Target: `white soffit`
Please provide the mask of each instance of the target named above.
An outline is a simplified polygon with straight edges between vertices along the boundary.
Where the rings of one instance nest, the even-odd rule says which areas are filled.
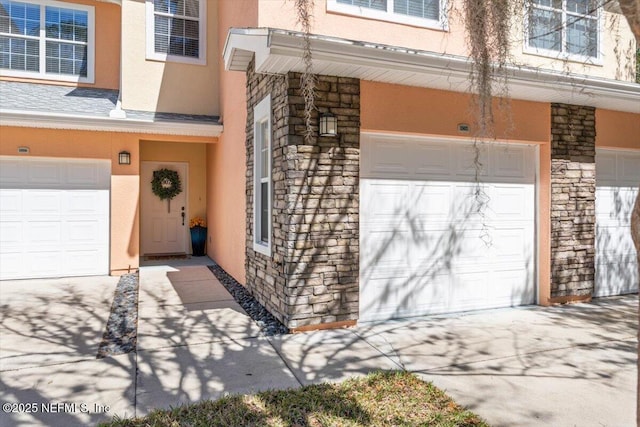
[[[311,39],[314,73],[328,75],[359,78],[365,80],[461,92],[468,92],[471,62],[463,57],[315,35]],[[512,67],[509,71],[509,94],[512,98],[542,102],[561,102],[640,114],[640,84],[551,71],[529,67]],[[303,40],[303,33],[264,28],[232,28],[228,33],[224,51],[225,69],[233,71],[245,71],[255,53],[255,70],[260,73],[283,74],[291,71],[302,72],[304,65],[301,59]]]

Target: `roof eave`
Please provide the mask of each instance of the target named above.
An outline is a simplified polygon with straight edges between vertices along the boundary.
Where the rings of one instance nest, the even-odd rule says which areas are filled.
[[[199,123],[130,119],[116,119],[103,117],[61,114],[29,111],[0,109],[0,126],[8,126],[55,129],[137,133],[206,137],[219,137],[223,130],[223,126],[219,124]]]
[[[462,92],[469,92],[469,75],[472,65],[468,58],[349,40],[315,35],[311,39],[312,55],[316,72],[339,70],[339,75],[367,80]],[[509,72],[509,93],[512,98],[541,102],[566,102],[640,114],[640,85],[634,83],[552,71],[530,67],[510,67]],[[300,59],[303,47],[302,33],[271,29],[234,29],[229,30],[224,53],[226,70],[245,71],[255,53],[255,68],[257,72],[282,74],[291,71],[303,71]]]

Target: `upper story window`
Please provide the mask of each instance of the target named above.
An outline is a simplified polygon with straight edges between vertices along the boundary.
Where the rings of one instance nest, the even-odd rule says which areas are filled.
[[[599,20],[599,4],[597,0],[533,0],[528,13],[527,51],[533,53],[583,60],[586,58],[595,59],[599,58],[600,25]]]
[[[327,10],[330,11],[354,15],[363,17],[424,27],[442,29],[447,29],[446,17],[444,4],[444,0],[327,0]]]
[[[32,0],[27,2],[8,0],[0,0],[0,75],[9,76],[84,82],[92,83],[94,79],[94,7],[46,0]]]
[[[204,64],[206,60],[205,56],[206,26],[206,0],[147,0],[147,58],[156,60]]]

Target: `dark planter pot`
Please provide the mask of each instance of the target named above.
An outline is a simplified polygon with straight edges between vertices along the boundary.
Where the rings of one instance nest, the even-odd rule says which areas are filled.
[[[205,256],[205,246],[207,235],[207,227],[196,226],[191,228],[190,229],[191,238],[192,246],[192,252],[193,256]]]

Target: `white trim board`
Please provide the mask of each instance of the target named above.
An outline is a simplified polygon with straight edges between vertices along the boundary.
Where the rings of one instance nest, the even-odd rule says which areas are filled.
[[[110,131],[136,133],[215,137],[220,136],[223,130],[223,126],[219,124],[159,121],[132,119],[124,119],[79,115],[0,109],[0,126],[10,126],[34,128],[67,129],[97,131]]]

